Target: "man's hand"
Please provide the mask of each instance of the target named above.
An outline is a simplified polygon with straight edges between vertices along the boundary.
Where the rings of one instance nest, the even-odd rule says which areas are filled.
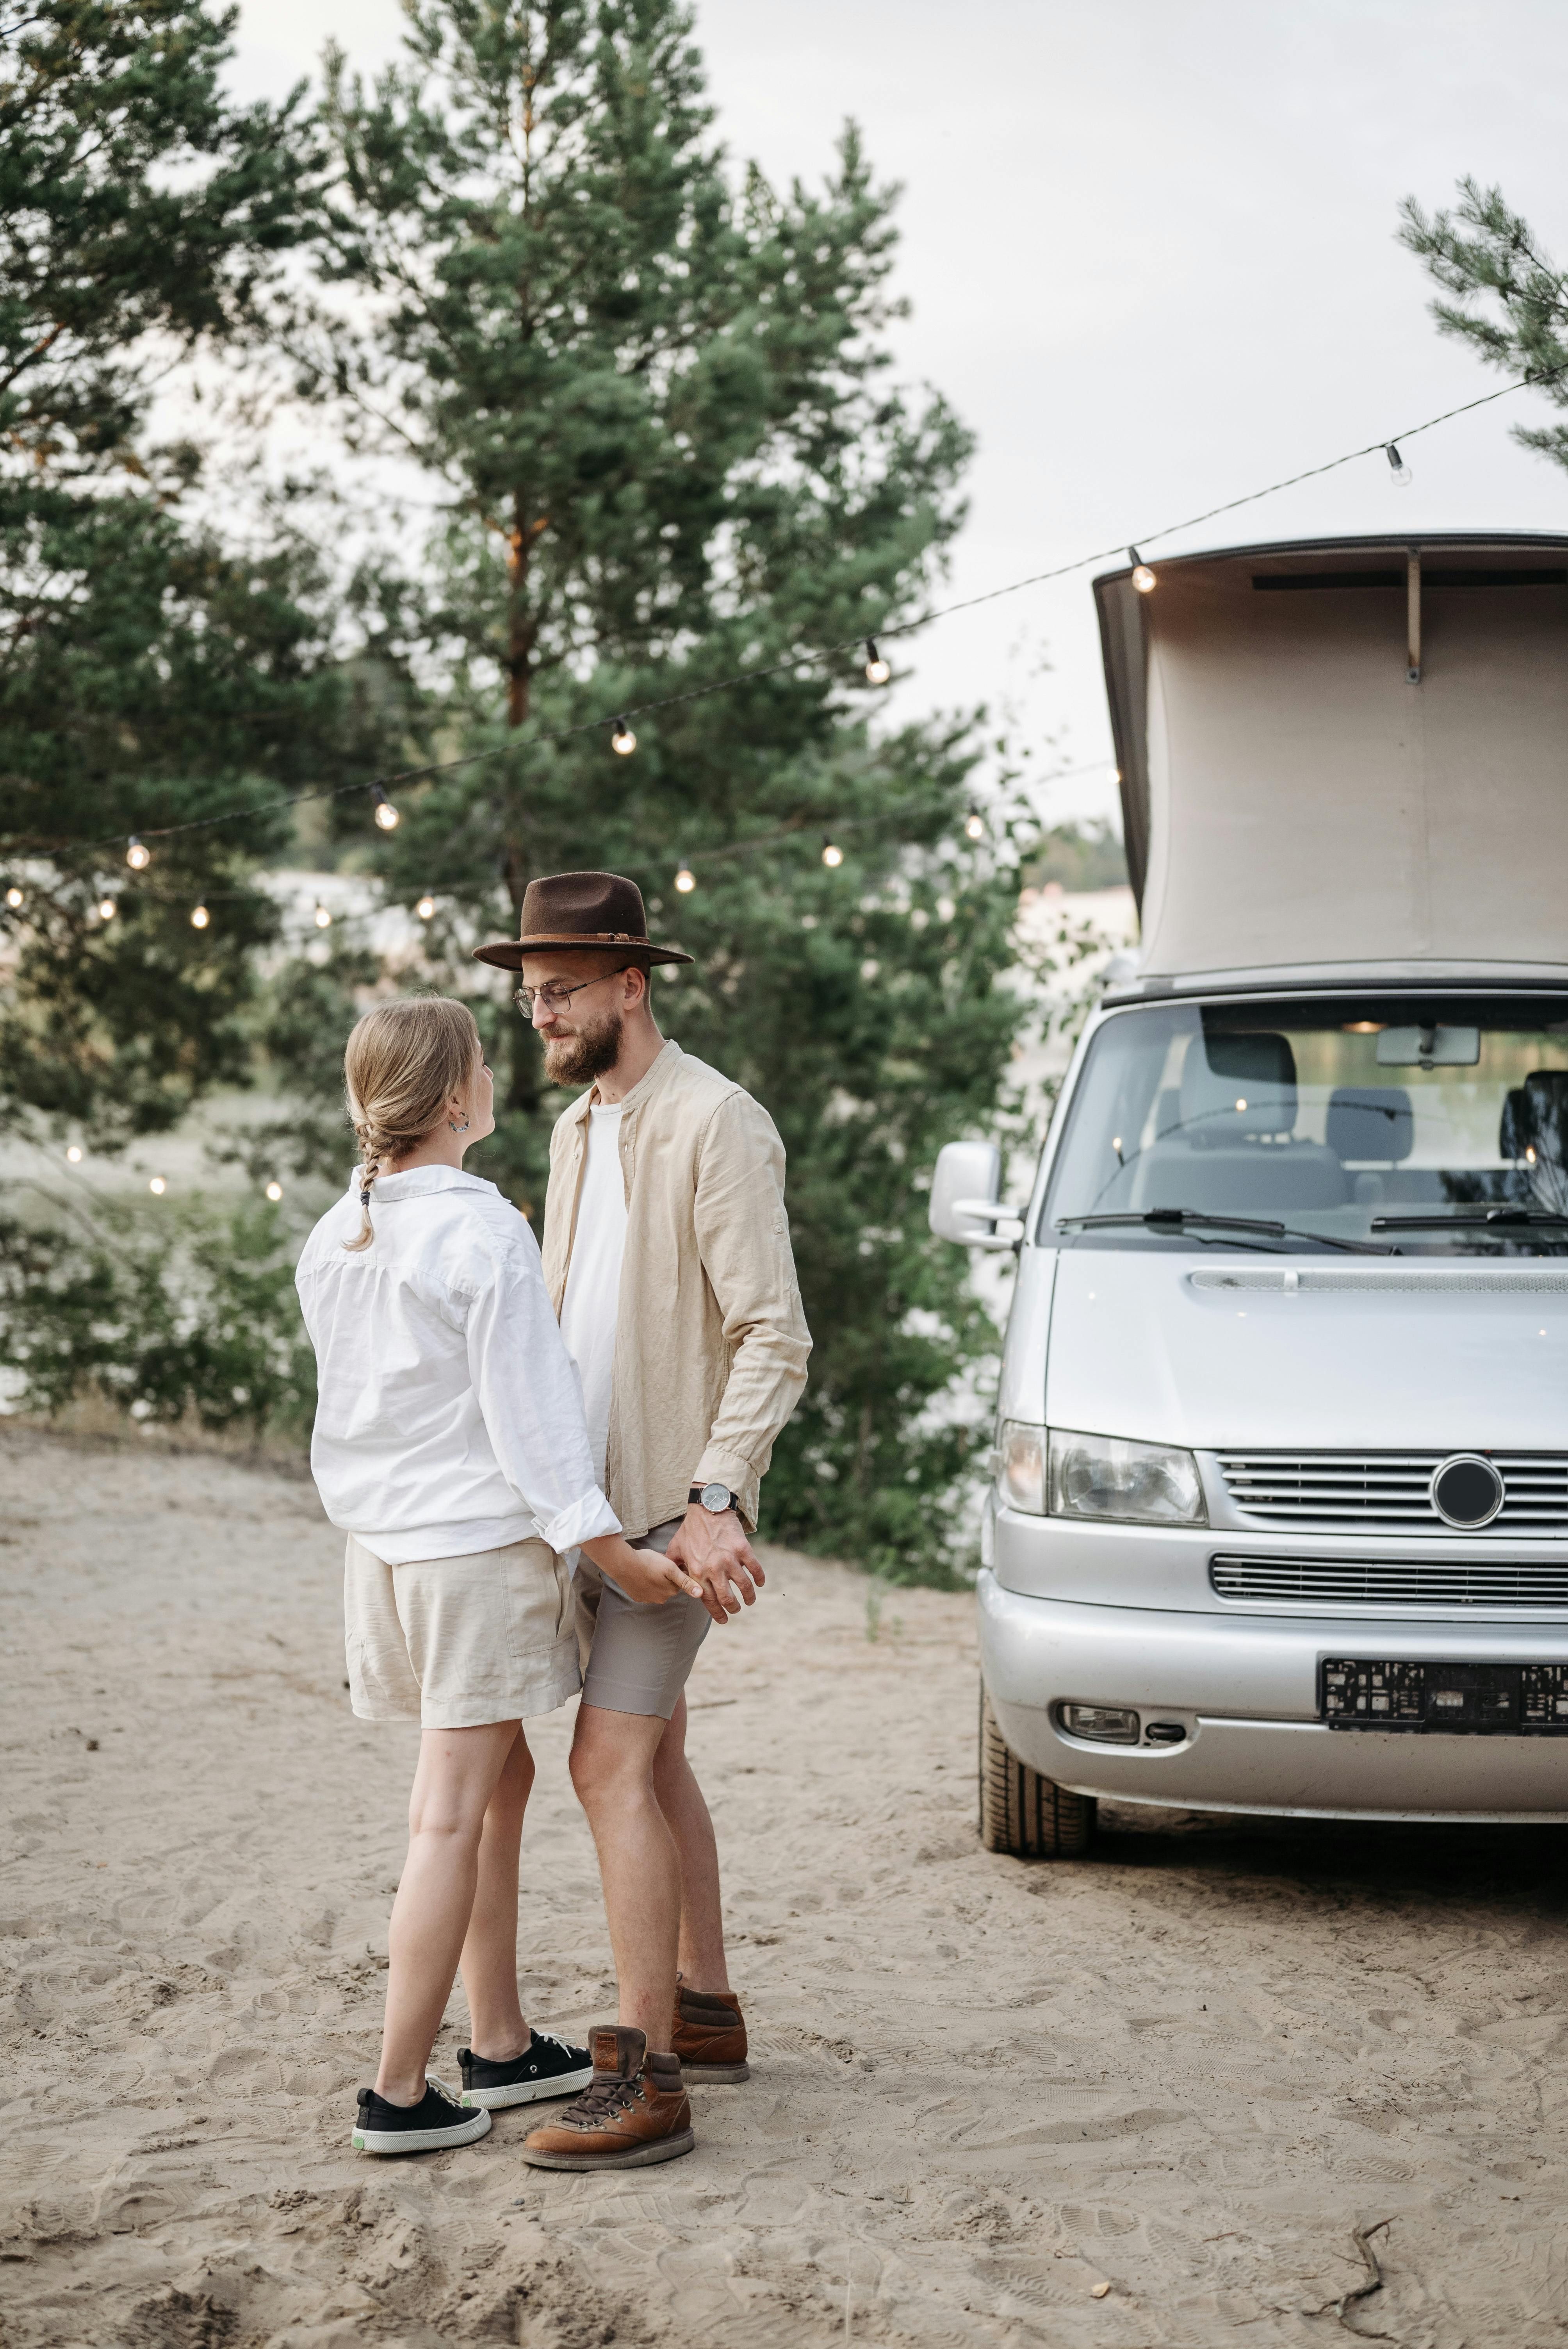
[[[703,1586],[689,1575],[677,1561],[667,1559],[656,1551],[634,1548],[621,1535],[601,1537],[582,1545],[585,1553],[601,1573],[608,1577],[635,1603],[660,1606],[679,1590],[693,1598],[707,1598]]]
[[[764,1569],[749,1546],[743,1525],[734,1510],[712,1514],[695,1502],[689,1505],[682,1523],[667,1545],[666,1557],[696,1578],[702,1599],[714,1621],[722,1626],[745,1605],[751,1606],[766,1578]]]

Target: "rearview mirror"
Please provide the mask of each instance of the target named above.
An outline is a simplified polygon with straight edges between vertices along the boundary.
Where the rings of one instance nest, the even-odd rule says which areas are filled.
[[[929,1226],[935,1236],[961,1245],[990,1250],[1010,1250],[1016,1243],[1013,1237],[1001,1237],[995,1229],[999,1219],[1017,1224],[1016,1211],[1000,1206],[1001,1153],[995,1143],[976,1141],[953,1143],[941,1149],[934,1173],[929,1203]]]

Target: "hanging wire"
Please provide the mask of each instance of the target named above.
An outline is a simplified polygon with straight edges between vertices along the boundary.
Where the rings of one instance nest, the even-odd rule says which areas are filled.
[[[631,705],[614,716],[586,719],[568,728],[528,735],[447,761],[432,761],[342,784],[279,796],[266,802],[148,831],[150,838],[164,839],[276,812],[294,805],[366,792],[381,794],[387,786],[449,773],[525,750],[558,746],[606,728],[628,736],[632,718],[680,707],[857,650],[864,653],[869,642],[863,631],[824,647],[799,648],[777,661]],[[1539,369],[1423,421],[1171,523],[1138,533],[1140,543],[1174,535],[1326,474],[1371,454],[1385,456],[1391,442],[1403,442],[1520,390],[1556,379],[1563,369]],[[1128,541],[1122,541],[980,594],[933,608],[904,623],[884,622],[877,633],[886,639],[911,634],[937,621],[1073,574],[1125,554]],[[121,832],[88,841],[61,841],[61,847],[90,848],[126,839]]]

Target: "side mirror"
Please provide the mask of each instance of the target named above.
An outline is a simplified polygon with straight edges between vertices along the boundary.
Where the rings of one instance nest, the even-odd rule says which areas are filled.
[[[999,1237],[995,1228],[998,1221],[1019,1222],[1015,1211],[999,1204],[1001,1153],[995,1144],[986,1142],[959,1142],[945,1145],[940,1152],[934,1173],[929,1203],[929,1226],[934,1235],[958,1244],[992,1251],[1009,1251],[1015,1247],[1015,1236]]]

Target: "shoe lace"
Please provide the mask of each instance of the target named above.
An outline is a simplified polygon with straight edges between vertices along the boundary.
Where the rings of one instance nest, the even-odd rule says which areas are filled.
[[[567,2106],[561,2117],[563,2126],[585,2128],[593,2127],[613,2118],[639,2100],[639,2081],[616,2075],[598,2076]]]

